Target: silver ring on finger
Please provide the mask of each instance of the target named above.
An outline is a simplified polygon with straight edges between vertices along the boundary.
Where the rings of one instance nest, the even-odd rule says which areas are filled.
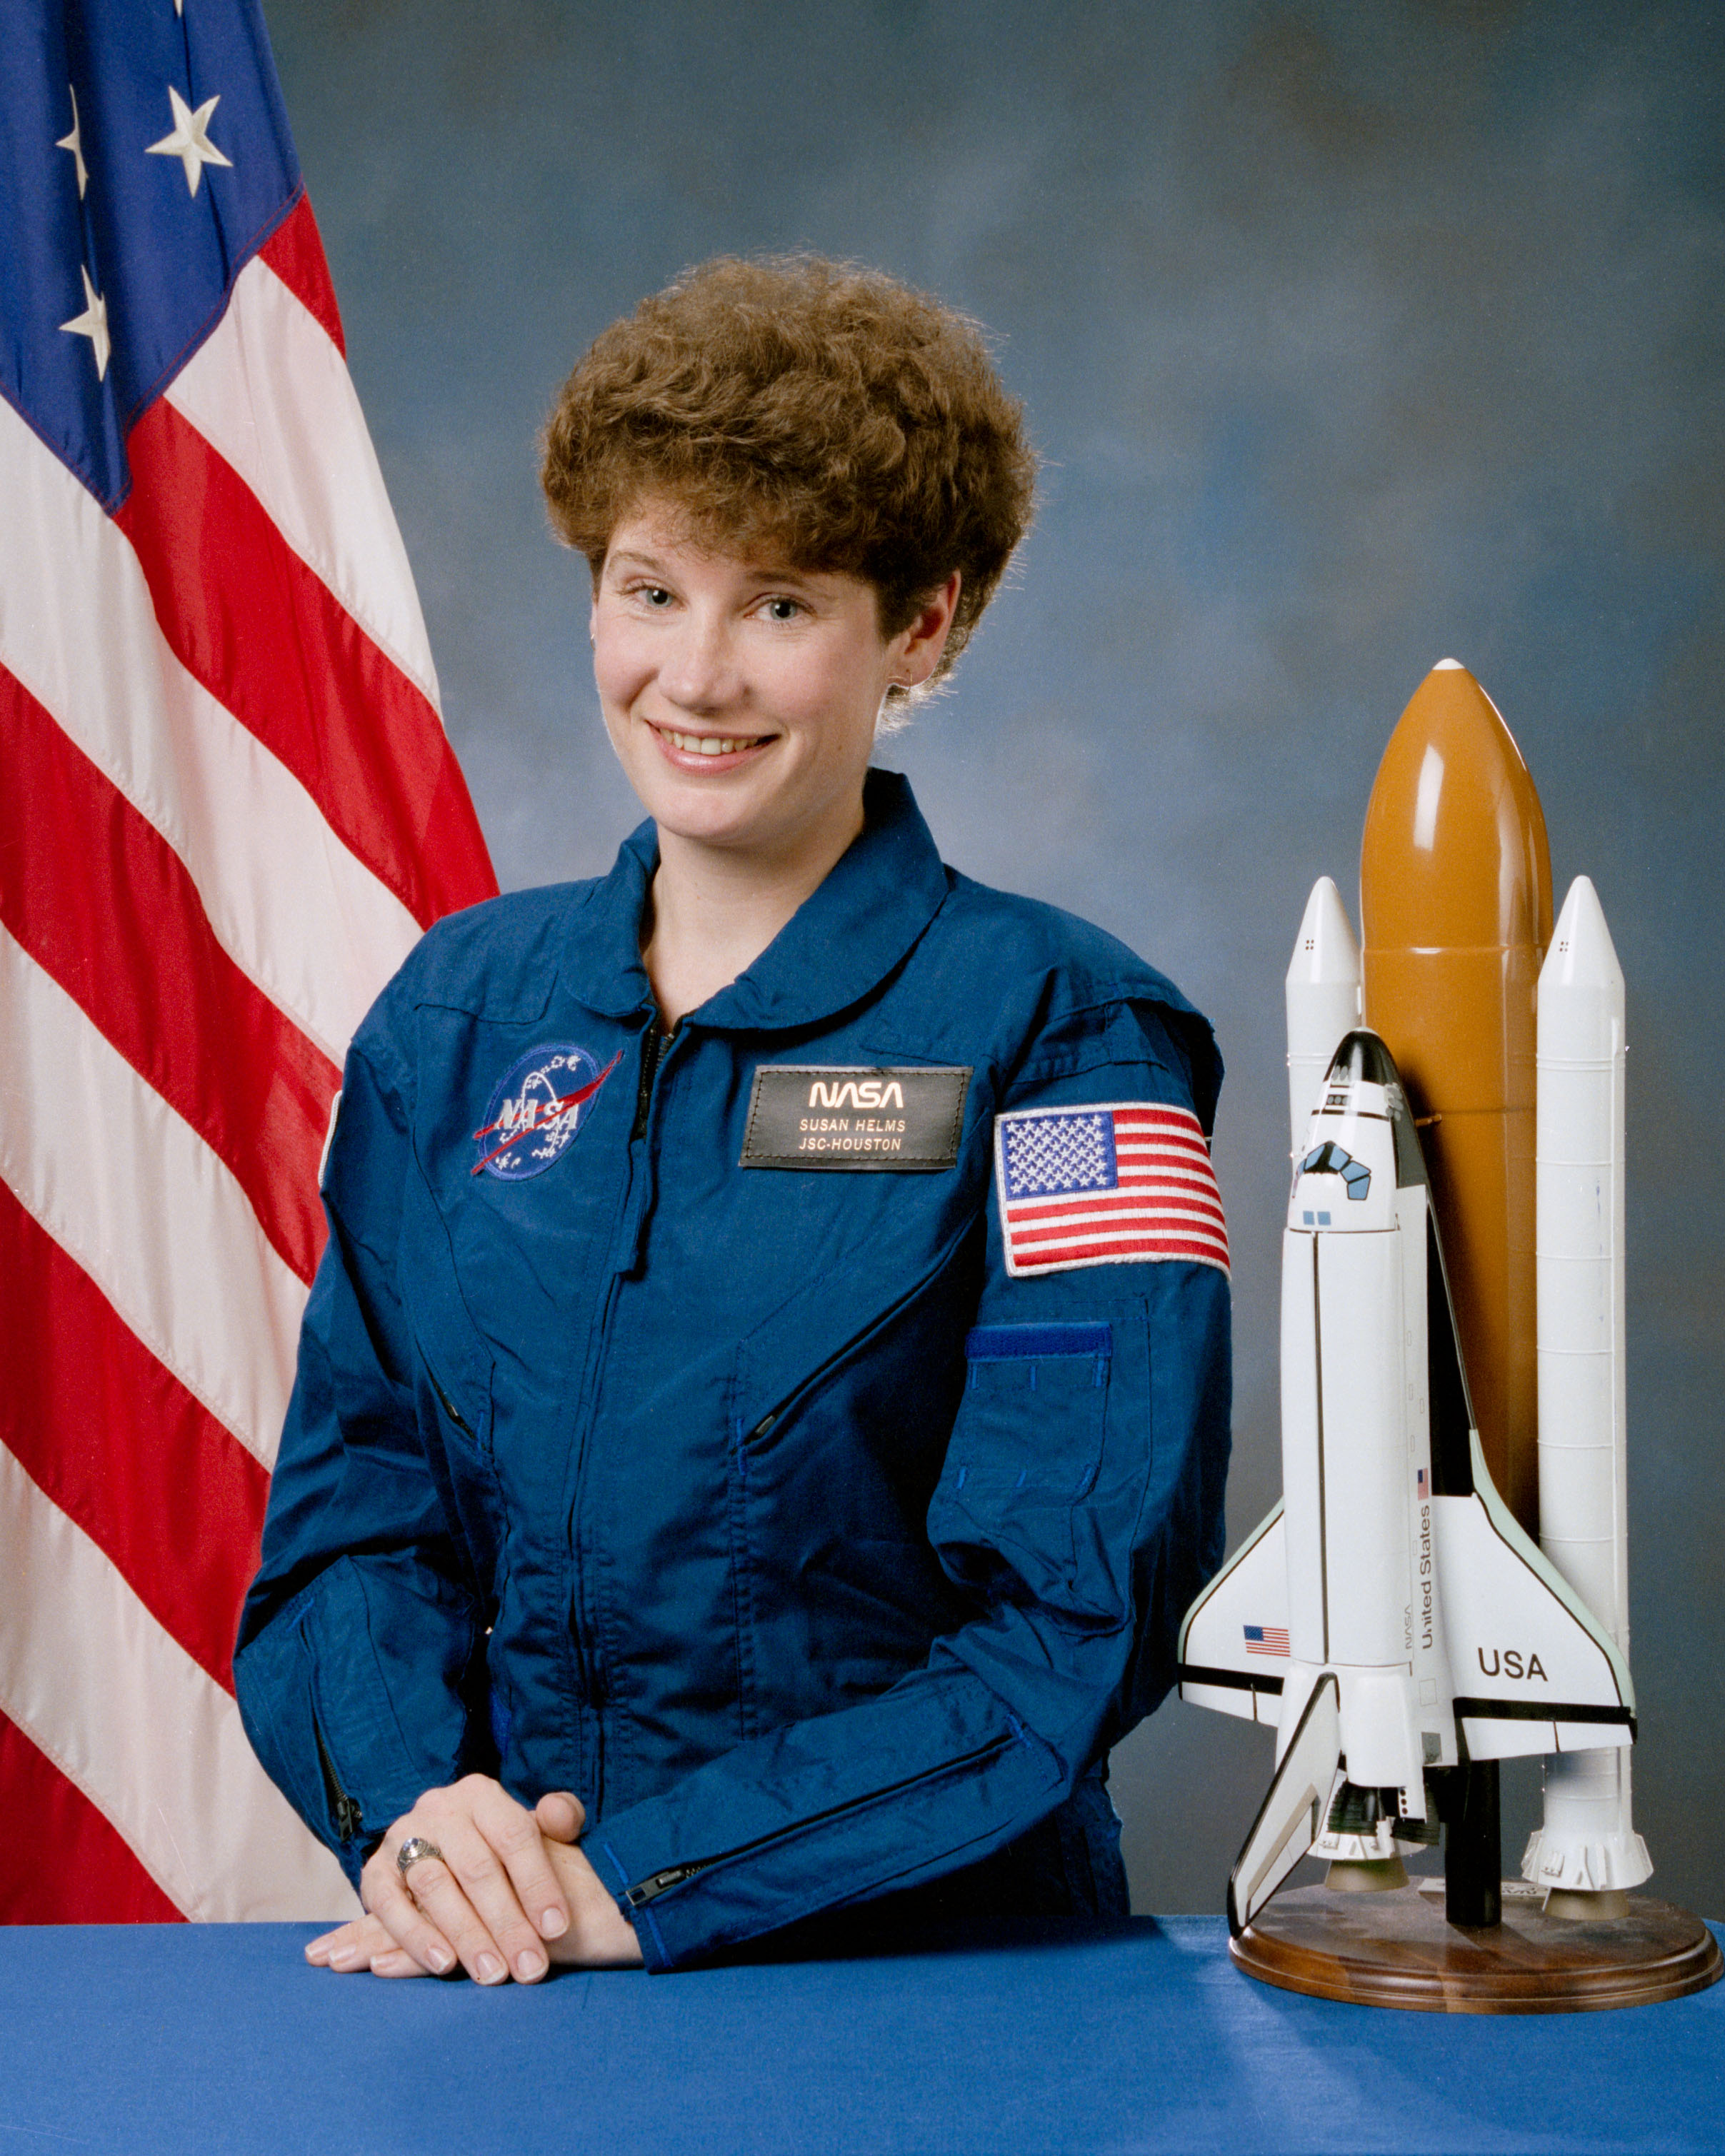
[[[440,1848],[434,1842],[418,1835],[411,1835],[404,1841],[398,1853],[396,1862],[399,1877],[411,1897],[412,1890],[408,1876],[410,1867],[419,1861],[434,1858],[447,1862]]]

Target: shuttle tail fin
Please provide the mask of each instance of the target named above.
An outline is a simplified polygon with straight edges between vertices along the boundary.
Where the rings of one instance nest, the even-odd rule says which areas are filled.
[[[1315,1685],[1229,1881],[1228,1913],[1231,1934],[1238,1938],[1324,1830],[1341,1758],[1340,1693],[1336,1676],[1326,1671]]]

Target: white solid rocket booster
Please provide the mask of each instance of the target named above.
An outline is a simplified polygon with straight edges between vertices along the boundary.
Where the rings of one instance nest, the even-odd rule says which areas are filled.
[[[1361,952],[1335,883],[1325,875],[1312,887],[1285,982],[1291,1142],[1291,1153],[1296,1156],[1305,1150],[1311,1117],[1317,1106],[1325,1076],[1341,1040],[1360,1024],[1362,970]]]
[[[1538,981],[1536,1132],[1537,1323],[1541,1548],[1628,1661],[1624,1230],[1625,1144],[1625,981],[1595,891],[1584,875],[1570,886]],[[1545,1760],[1543,1826],[1532,1835],[1522,1866],[1524,1878],[1563,1894],[1620,1892],[1645,1880],[1652,1868],[1644,1842],[1631,1824],[1630,1752],[1626,1748],[1553,1754]]]

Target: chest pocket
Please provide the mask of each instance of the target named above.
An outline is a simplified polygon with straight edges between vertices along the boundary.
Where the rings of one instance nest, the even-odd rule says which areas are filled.
[[[929,1520],[931,1532],[974,1584],[982,1584],[997,1568],[984,1550],[998,1551],[1037,1594],[1058,1602],[1067,1599],[1076,1568],[1071,1509],[1091,1491],[1102,1457],[1112,1353],[1111,1327],[1100,1323],[981,1326],[968,1334],[965,1393]]]

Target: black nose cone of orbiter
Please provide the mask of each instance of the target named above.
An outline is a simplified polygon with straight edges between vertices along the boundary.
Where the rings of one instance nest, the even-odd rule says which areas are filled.
[[[1400,1080],[1394,1061],[1381,1037],[1363,1027],[1349,1032],[1342,1040],[1328,1069],[1327,1087],[1362,1081],[1400,1089]]]
[[[1394,1058],[1381,1036],[1363,1027],[1345,1034],[1332,1059],[1326,1081],[1326,1093],[1362,1081],[1383,1086],[1394,1136],[1397,1186],[1404,1188],[1429,1182],[1418,1134]]]

